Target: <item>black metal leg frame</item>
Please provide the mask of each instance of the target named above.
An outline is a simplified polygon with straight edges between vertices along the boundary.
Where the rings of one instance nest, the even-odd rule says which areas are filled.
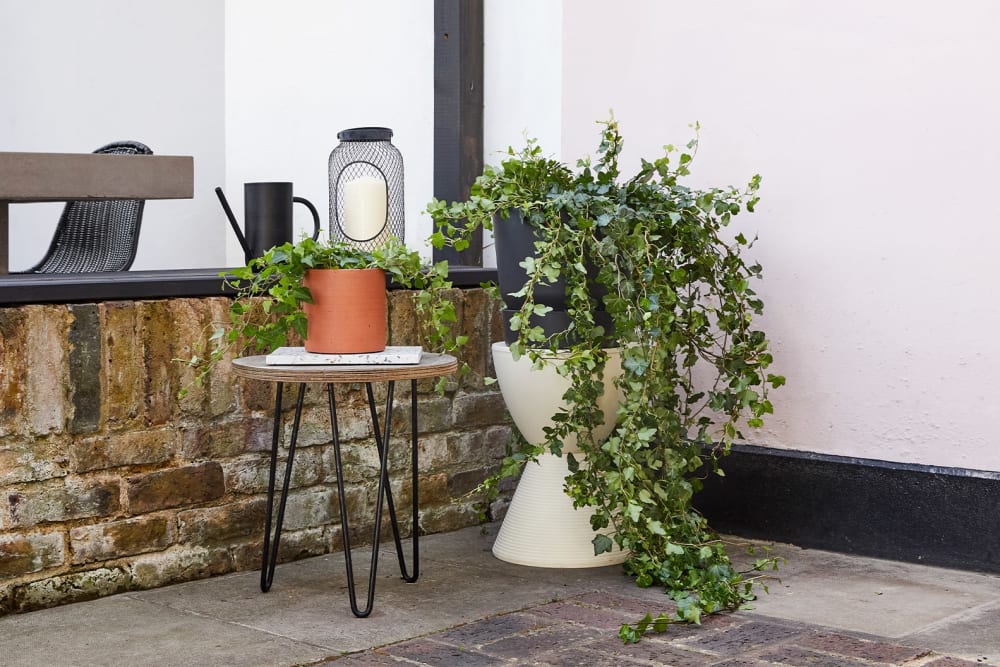
[[[387,504],[401,576],[405,582],[415,582],[419,575],[418,508],[417,407],[416,380],[411,380],[411,464],[412,486],[412,574],[407,571],[394,502],[388,479],[388,453],[391,440],[391,419],[395,381],[388,381],[386,402],[384,410],[384,426],[380,429],[376,404],[371,382],[365,383],[368,404],[373,427],[374,437],[380,460],[380,467],[366,605],[363,610],[358,607],[342,466],[341,451],[333,383],[327,383],[327,391],[336,470],[339,507],[351,611],[358,617],[366,617],[372,612],[379,553],[383,507]],[[303,405],[306,383],[300,383],[277,510],[277,517],[273,515],[278,453],[280,439],[283,383],[277,382],[270,464],[260,587],[265,593],[269,590],[273,580]]]

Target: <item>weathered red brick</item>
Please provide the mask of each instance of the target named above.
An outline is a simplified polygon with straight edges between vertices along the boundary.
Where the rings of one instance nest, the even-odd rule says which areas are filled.
[[[103,415],[102,369],[103,365],[101,332],[99,307],[95,304],[69,305],[69,310],[73,318],[68,334],[69,360],[69,384],[72,415],[69,426],[70,433],[78,434],[94,432],[101,428]]]
[[[825,667],[863,667],[872,665],[868,661],[844,656],[832,655],[794,645],[783,645],[759,653],[756,657],[768,663],[774,663],[786,665],[821,665]]]
[[[505,455],[507,447],[511,444],[512,432],[512,427],[508,425],[491,425],[483,427],[448,433],[448,450],[447,457],[452,465],[471,464],[485,465],[499,463]]]
[[[30,337],[30,343],[27,348],[25,361],[27,368],[27,413],[32,434],[39,435],[63,432],[67,421],[68,391],[70,387],[67,358],[68,350],[67,339],[71,318],[65,306],[25,306],[28,317],[27,333]]]
[[[478,426],[490,426],[503,423],[508,421],[505,404],[499,391],[491,390],[474,393],[464,393],[455,397],[452,411],[453,417],[453,425],[459,428],[466,428]]]
[[[151,431],[118,432],[107,435],[78,439],[69,447],[71,471],[79,472],[108,469],[115,467],[161,463],[170,460],[177,450],[177,435],[173,430],[162,429]]]
[[[174,384],[173,361],[175,357],[173,347],[176,340],[174,330],[174,313],[169,300],[158,300],[137,304],[140,317],[140,329],[143,358],[143,381],[144,423],[148,426],[162,425],[169,422],[177,406],[176,395],[178,388]]]
[[[516,658],[520,656],[529,655],[537,658],[540,663],[544,661],[543,654],[589,641],[600,637],[601,631],[591,628],[576,626],[572,624],[558,624],[545,627],[536,632],[519,634],[493,642],[482,647],[482,652],[500,657],[509,658]]]
[[[634,597],[624,596],[609,592],[602,591],[586,593],[573,597],[571,601],[594,607],[599,607],[628,615],[636,620],[643,617],[647,613],[652,613],[654,616],[663,613],[671,616],[676,610],[676,604],[665,594],[657,595],[655,600],[638,599]],[[728,616],[716,615],[702,619],[702,627],[722,627],[714,624],[718,621],[732,618]],[[685,625],[676,627],[696,628],[700,626]]]
[[[195,509],[178,512],[179,543],[203,546],[234,546],[242,542],[253,541],[259,542],[262,538],[266,504],[265,499],[254,499],[217,507]]]
[[[217,423],[185,429],[182,435],[182,455],[188,459],[217,459],[233,457],[244,453],[270,450],[272,431],[271,419],[257,416],[230,422]]]
[[[933,662],[924,663],[924,667],[983,667],[983,663],[977,661],[967,660],[948,656],[944,656],[931,661]]]
[[[339,512],[336,489],[321,489],[310,491],[300,492],[292,491],[288,497],[284,525],[289,530],[298,530],[315,527],[327,523],[339,522]]]
[[[466,624],[440,634],[434,635],[434,639],[458,646],[481,646],[508,637],[523,633],[535,631],[554,624],[553,619],[538,616],[528,613],[515,612],[485,619]]]
[[[750,650],[767,646],[777,641],[791,638],[802,633],[802,629],[761,621],[750,621],[752,622],[732,626],[711,634],[696,634],[689,640],[685,640],[685,645],[697,649],[711,652],[723,656],[740,655]]]
[[[171,550],[160,552],[153,552],[137,555],[131,564],[130,571],[133,588],[147,588],[208,577],[232,571],[232,563],[229,547],[208,548],[194,545],[175,545]]]
[[[224,479],[221,466],[216,462],[207,462],[201,464],[131,476],[126,479],[128,510],[131,514],[141,514],[164,509],[197,504],[219,499],[225,494]]]
[[[15,577],[62,565],[65,560],[65,549],[63,537],[58,533],[34,533],[30,534],[10,534],[0,536],[0,578]]]
[[[66,455],[69,439],[65,436],[54,436],[25,442],[13,443],[10,449],[0,449],[0,485],[8,486],[28,482],[42,481],[57,477],[66,477],[68,459]]]
[[[480,523],[478,512],[471,502],[467,503],[461,502],[428,507],[421,505],[420,520],[420,528],[423,533],[430,533],[449,532]]]
[[[0,436],[25,432],[27,374],[28,366],[26,361],[28,342],[27,313],[24,308],[0,308]]]
[[[117,429],[138,427],[141,422],[143,406],[144,372],[142,353],[142,343],[139,331],[137,305],[133,302],[107,302],[102,305],[102,324],[104,363],[107,420],[110,426]]]
[[[438,642],[430,639],[414,639],[386,647],[381,650],[390,655],[411,660],[418,664],[448,665],[474,667],[492,667],[507,664],[505,661],[492,656],[488,656],[477,650]],[[528,653],[523,655],[532,655]]]
[[[388,325],[388,344],[396,346],[401,345],[422,345],[420,335],[418,330],[416,312],[412,292],[401,290],[393,290],[389,292],[387,301],[389,314]]]
[[[58,522],[82,518],[116,515],[120,508],[120,482],[116,479],[83,479],[74,477],[28,485],[19,490],[6,493],[5,503],[11,526],[26,527],[49,522]]]
[[[448,477],[448,494],[453,498],[461,497],[471,492],[479,486],[494,470],[493,468],[484,469],[481,468],[477,469],[451,473]]]
[[[623,612],[580,604],[576,604],[572,601],[559,601],[532,608],[529,613],[545,618],[560,621],[569,621],[590,627],[598,628],[610,631],[617,631],[623,623],[630,622],[635,619]]]
[[[915,658],[923,654],[923,650],[887,642],[865,640],[834,632],[814,632],[806,635],[795,641],[797,645],[843,656],[862,658],[872,661],[890,663],[901,663]]]
[[[70,541],[73,565],[120,558],[125,556],[164,549],[174,542],[174,532],[173,521],[163,516],[150,516],[72,528],[70,532]]]

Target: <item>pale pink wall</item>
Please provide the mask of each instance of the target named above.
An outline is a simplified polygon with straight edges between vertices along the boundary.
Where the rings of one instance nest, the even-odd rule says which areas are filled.
[[[692,136],[687,124],[701,121],[703,142],[694,166],[696,184],[738,184],[757,171],[763,175],[762,206],[739,223],[762,237],[756,251],[766,270],[760,290],[768,307],[763,323],[773,338],[777,370],[788,377],[788,386],[773,395],[777,414],[766,429],[749,436],[755,444],[893,461],[1000,471],[998,409],[1000,290],[995,286],[1000,246],[1000,201],[995,195],[1000,172],[1000,42],[993,33],[1000,20],[1000,4],[987,0],[946,3],[848,0],[839,3],[718,1],[680,2],[576,0],[562,3],[562,146],[552,148],[570,160],[597,147],[595,122],[613,108],[625,132],[627,166],[666,143],[683,144]]]

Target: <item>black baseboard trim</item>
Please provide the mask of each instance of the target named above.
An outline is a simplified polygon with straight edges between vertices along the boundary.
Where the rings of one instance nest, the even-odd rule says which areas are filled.
[[[834,456],[745,445],[734,445],[730,456],[720,462],[726,476],[710,475],[695,502],[716,531],[756,539],[790,543],[798,546],[954,568],[1000,573],[1000,472],[928,466]]]

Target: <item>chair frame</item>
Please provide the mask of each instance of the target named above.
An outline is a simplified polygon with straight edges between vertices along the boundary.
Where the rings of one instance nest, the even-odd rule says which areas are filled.
[[[80,273],[128,271],[133,263],[137,251],[145,200],[107,200],[103,201],[70,201],[64,208],[45,256],[25,273]],[[152,155],[152,149],[138,141],[118,141],[106,145],[94,151],[95,154],[119,154]]]

